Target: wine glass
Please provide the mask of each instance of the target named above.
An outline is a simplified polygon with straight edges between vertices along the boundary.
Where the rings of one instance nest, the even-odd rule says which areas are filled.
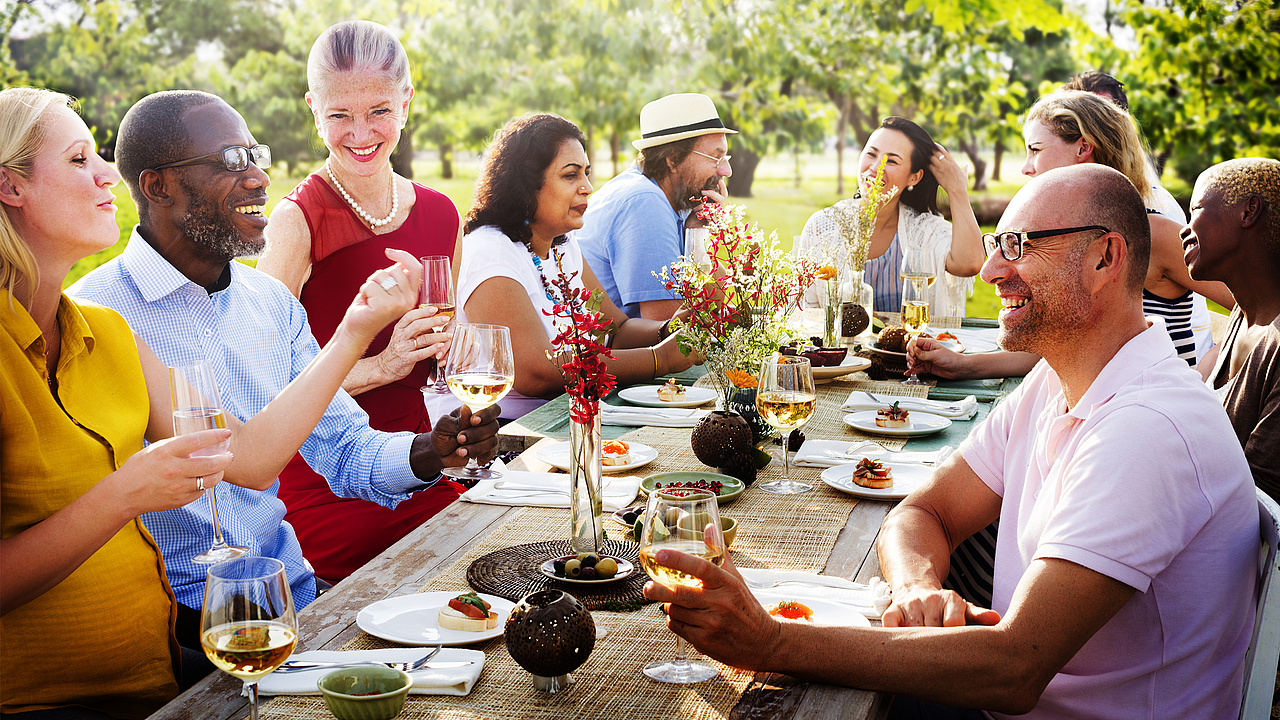
[[[902,318],[903,326],[912,337],[920,335],[928,327],[930,312],[929,287],[935,281],[936,273],[932,255],[922,248],[908,248],[903,256],[901,276],[903,284],[902,295]],[[927,385],[914,374],[900,383],[907,385]]]
[[[174,430],[175,436],[211,429],[225,429],[227,425],[216,380],[210,363],[205,359],[198,363],[170,368],[170,380]],[[192,562],[199,564],[213,564],[236,558],[248,552],[248,548],[228,545],[223,538],[216,501],[216,487],[206,490],[214,532],[214,537],[211,547],[203,553],[192,558]],[[221,454],[229,448],[229,440],[194,452],[191,456],[204,456]]]
[[[297,624],[290,588],[283,563],[277,559],[247,556],[214,565],[209,569],[201,614],[201,644],[206,655],[217,668],[244,681],[251,710],[251,720],[258,719],[257,681],[283,664],[294,650],[297,640]]]
[[[514,381],[514,364],[509,331],[506,326],[475,324],[460,324],[455,327],[455,333],[445,372],[447,385],[454,395],[471,409],[474,414],[496,403],[510,391]],[[502,472],[480,468],[473,455],[464,468],[444,468],[443,473],[451,477],[480,480],[502,477]]]
[[[682,497],[655,490],[649,497],[639,541],[639,555],[641,566],[654,581],[669,587],[681,585],[695,587],[702,586],[698,578],[658,564],[657,555],[660,550],[676,551],[703,558],[718,566],[723,564],[727,551],[723,536],[716,494],[701,492]],[[675,659],[653,662],[644,666],[643,673],[653,680],[670,683],[698,683],[715,677],[720,673],[716,667],[704,662],[687,660],[682,638],[677,634]],[[691,515],[692,521],[680,522]]]
[[[705,270],[709,271],[711,267],[710,250],[710,229],[703,227],[685,229],[685,256],[697,264]]]
[[[431,306],[436,308],[436,315],[454,318],[456,303],[450,257],[442,255],[420,257],[424,271],[423,281],[421,286],[419,307]],[[424,392],[435,394],[444,394],[449,392],[448,386],[439,370],[437,359],[433,357],[423,361],[428,363],[428,377],[435,380],[422,388]],[[443,327],[437,331],[443,332]]]
[[[806,424],[816,409],[816,393],[808,358],[795,356],[775,355],[764,360],[761,366],[756,397],[756,407],[761,417],[766,423],[782,432],[784,469],[783,478],[756,486],[765,491],[777,494],[794,494],[806,492],[812,489],[811,484],[794,481],[789,478],[789,463],[788,452],[790,432]]]

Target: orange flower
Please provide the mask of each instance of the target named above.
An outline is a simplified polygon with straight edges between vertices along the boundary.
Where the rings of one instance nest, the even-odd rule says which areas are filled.
[[[726,372],[726,375],[735,386],[739,388],[748,388],[757,387],[759,383],[757,377],[744,370],[733,369]]]
[[[825,265],[818,268],[815,277],[821,280],[830,280],[836,277],[837,271],[835,267],[830,265]]]

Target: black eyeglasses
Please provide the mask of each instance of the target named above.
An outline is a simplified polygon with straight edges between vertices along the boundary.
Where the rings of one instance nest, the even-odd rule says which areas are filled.
[[[250,161],[259,168],[268,168],[271,164],[271,153],[268,145],[260,144],[249,148],[242,146],[231,146],[219,151],[196,157],[163,164],[155,167],[155,170],[189,165],[222,163],[229,172],[241,172],[247,169]]]
[[[1106,233],[1111,231],[1107,228],[1102,226],[1083,226],[1073,228],[1046,230],[1027,232],[1008,231],[997,233],[983,233],[982,240],[986,256],[991,257],[998,247],[1005,260],[1012,262],[1021,258],[1024,244],[1027,240],[1031,240],[1063,235],[1090,230],[1100,230]]]

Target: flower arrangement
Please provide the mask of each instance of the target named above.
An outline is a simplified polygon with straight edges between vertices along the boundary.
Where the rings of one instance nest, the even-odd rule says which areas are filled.
[[[817,275],[818,265],[809,259],[795,259],[781,248],[775,231],[765,237],[757,224],[744,222],[744,207],[736,205],[706,204],[698,211],[709,231],[710,267],[702,266],[685,255],[656,275],[674,295],[683,297],[690,314],[671,323],[684,353],[705,356],[710,378],[727,406],[736,386],[735,382],[754,375],[760,358],[773,352],[792,336],[785,320]]]
[[[870,239],[874,226],[875,216],[881,206],[897,192],[897,186],[885,189],[884,172],[887,155],[882,155],[876,166],[875,174],[865,181],[866,189],[858,195],[838,202],[829,209],[830,215],[839,229],[845,246],[847,263],[857,272],[864,271]]]
[[[561,255],[553,251],[558,273],[545,288],[553,302],[553,310],[543,312],[551,317],[558,333],[551,341],[554,349],[547,356],[561,368],[570,402],[570,508],[571,543],[575,551],[598,551],[604,539],[602,500],[601,438],[598,421],[600,401],[616,386],[616,377],[608,372],[604,359],[613,357],[606,343],[613,322],[599,310],[603,295],[572,284],[578,273],[565,273]]]

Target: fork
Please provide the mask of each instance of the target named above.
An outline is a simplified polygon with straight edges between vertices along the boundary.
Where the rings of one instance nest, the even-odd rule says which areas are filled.
[[[288,661],[275,671],[281,673],[303,672],[323,668],[327,669],[360,666],[384,666],[406,672],[413,672],[425,666],[441,649],[443,645],[436,645],[426,656],[410,662],[390,662],[368,661],[346,662],[326,662]]]

